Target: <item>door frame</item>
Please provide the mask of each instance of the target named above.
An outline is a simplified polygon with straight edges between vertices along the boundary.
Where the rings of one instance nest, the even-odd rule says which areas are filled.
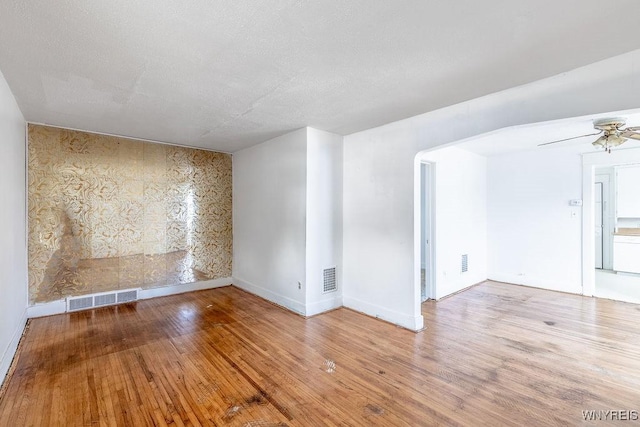
[[[597,249],[600,248],[600,259],[596,256],[594,260],[596,269],[605,269],[605,207],[606,205],[604,193],[604,182],[597,179],[597,175],[594,184],[594,205],[596,205],[599,192],[600,204],[600,231],[599,229],[600,239],[594,238],[594,247],[596,250],[596,254],[598,253]],[[595,213],[596,213],[595,218],[599,216],[596,208]],[[597,222],[594,221],[596,226],[597,226]],[[596,230],[594,226],[594,232]],[[600,266],[598,267],[599,262]]]
[[[614,186],[614,178],[612,175],[613,169],[605,171],[599,170],[596,167],[595,174],[594,183],[602,183],[603,218],[603,226],[602,230],[603,238],[603,270],[612,270],[613,259],[612,255],[613,251],[613,224],[615,220],[615,202],[613,184]]]
[[[594,196],[595,170],[600,167],[608,167],[627,164],[640,163],[640,148],[631,148],[627,149],[619,149],[613,150],[609,153],[602,151],[582,154],[583,174],[582,180],[583,186],[583,204],[582,211],[583,215],[582,232],[582,264],[583,294],[589,296],[593,296],[595,292],[595,272],[594,222]]]
[[[422,289],[421,270],[424,262],[425,274],[425,290],[424,294],[427,299],[436,299],[435,253],[435,205],[436,201],[435,192],[435,172],[436,164],[432,162],[420,161],[420,218],[418,222],[420,230],[420,242],[419,271],[421,295],[420,301],[424,302],[422,295]],[[423,245],[423,240],[426,236],[430,242]]]

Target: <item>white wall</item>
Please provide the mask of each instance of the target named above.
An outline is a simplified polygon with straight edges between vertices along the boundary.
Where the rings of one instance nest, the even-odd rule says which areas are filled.
[[[422,160],[430,162],[435,173],[435,188],[433,201],[435,205],[435,222],[436,226],[434,243],[435,249],[435,282],[436,300],[483,281],[487,279],[487,158],[452,146],[442,149],[426,153],[422,156]],[[468,272],[461,273],[462,254],[468,254]]]
[[[305,314],[306,224],[306,196],[307,130],[304,128],[233,154],[233,284],[299,313]],[[298,290],[298,282],[303,286]]]
[[[0,211],[0,368],[0,384],[4,378],[14,355],[26,321],[27,295],[26,238],[26,217],[25,206],[26,202],[25,169],[25,121],[3,76],[0,72],[0,194],[2,194],[3,207]]]
[[[421,329],[423,321],[416,300],[421,292],[414,288],[414,222],[413,199],[414,157],[418,151],[415,131],[411,125],[403,121],[345,137],[344,145],[343,200],[343,280],[344,284],[343,301],[345,306],[412,329]]]
[[[489,250],[488,277],[494,280],[574,293],[582,293],[581,253],[582,249],[582,208],[569,206],[569,200],[582,198],[582,157],[573,150],[547,149],[497,156],[488,158],[488,216]]]
[[[233,225],[234,239],[233,280],[235,285],[301,314],[311,315],[342,306],[342,136],[310,128],[304,128],[233,154]],[[323,294],[323,269],[336,266],[339,291]]]
[[[395,323],[415,329],[422,326],[419,299],[419,283],[414,274],[414,257],[419,255],[420,245],[414,245],[420,234],[414,236],[414,203],[419,203],[419,193],[414,188],[420,177],[414,174],[415,156],[420,151],[505,127],[549,120],[579,116],[601,112],[619,111],[638,107],[637,90],[640,86],[640,51],[635,51],[550,78],[365,131],[346,136],[344,140],[343,229],[344,303],[372,315],[379,315]]]
[[[306,269],[306,315],[312,315],[342,306],[342,285],[341,281],[342,261],[342,136],[307,127],[307,180]],[[323,294],[323,269],[336,266],[338,291]]]

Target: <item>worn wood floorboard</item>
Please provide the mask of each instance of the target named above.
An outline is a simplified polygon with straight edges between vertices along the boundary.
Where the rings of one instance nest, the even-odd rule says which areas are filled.
[[[582,410],[640,410],[640,306],[490,282],[486,282],[442,301],[423,303],[426,330],[417,334],[342,308],[307,320],[233,287],[229,287],[137,302],[131,304],[32,320],[23,342],[15,371],[0,402],[0,426],[187,426],[210,425],[251,426],[343,426],[516,425],[598,425],[583,418]]]

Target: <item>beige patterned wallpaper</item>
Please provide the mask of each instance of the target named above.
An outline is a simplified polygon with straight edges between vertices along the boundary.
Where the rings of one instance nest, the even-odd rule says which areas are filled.
[[[231,155],[36,125],[28,125],[28,148],[29,293],[31,303],[57,300],[68,296],[138,287],[147,288],[179,284],[231,276],[232,248],[232,194]]]

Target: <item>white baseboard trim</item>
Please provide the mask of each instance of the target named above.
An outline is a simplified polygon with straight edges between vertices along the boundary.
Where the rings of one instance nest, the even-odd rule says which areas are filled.
[[[436,295],[436,296],[435,300],[438,301],[463,292],[467,290],[484,282],[490,279],[483,279],[468,285],[464,285],[463,287],[457,288],[454,290],[449,290],[446,294],[442,295]],[[438,294],[438,288],[436,285],[436,294]]]
[[[306,316],[314,316],[343,306],[343,300],[341,295],[331,298],[307,304],[306,309]]]
[[[623,293],[617,292],[614,290],[608,290],[597,290],[593,296],[597,298],[607,299],[612,300],[619,301],[636,304],[640,304],[640,297],[632,295],[627,295]]]
[[[364,314],[387,321],[413,331],[418,331],[424,329],[424,320],[422,315],[416,316],[411,316],[401,313],[351,297],[345,296],[343,298],[343,305],[346,307]]]
[[[233,285],[241,289],[288,309],[298,314],[307,315],[305,306],[304,304],[292,299],[278,294],[250,282],[234,277],[233,280]]]
[[[231,277],[223,278],[201,281],[185,284],[174,285],[147,289],[142,289],[138,294],[138,300],[160,297],[201,290],[212,289],[231,285],[233,281]]]
[[[45,303],[40,303],[32,305],[27,308],[27,318],[33,318],[42,317],[64,313],[66,310],[66,301],[63,299]]]
[[[27,310],[25,309],[20,320],[8,345],[4,350],[0,359],[0,387],[5,379],[17,350],[20,339],[24,331],[28,317],[27,316]]]
[[[228,286],[232,284],[232,277],[201,281],[192,283],[175,285],[140,290],[138,294],[138,300],[173,295],[182,293]],[[27,318],[33,318],[61,314],[66,312],[66,300],[63,299],[46,303],[32,305],[27,308]]]
[[[529,287],[549,290],[582,295],[582,287],[581,282],[569,287],[563,284],[567,282],[554,280],[550,280],[542,278],[530,276],[520,276],[515,274],[501,273],[491,273],[487,280],[489,280],[511,284],[520,285]]]

